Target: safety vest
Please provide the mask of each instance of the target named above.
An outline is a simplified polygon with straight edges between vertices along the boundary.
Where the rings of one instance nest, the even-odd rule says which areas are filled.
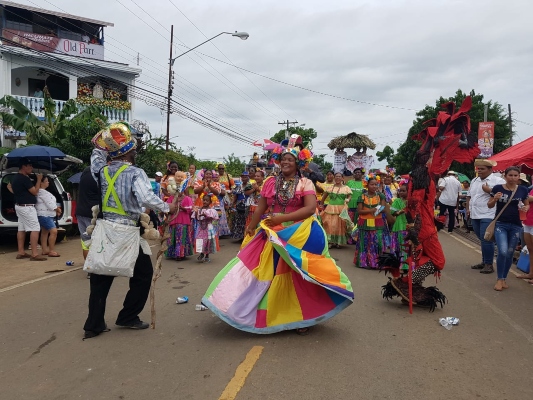
[[[104,176],[108,185],[104,198],[102,206],[102,212],[110,212],[124,216],[128,214],[125,212],[114,186],[118,176],[129,166],[125,164],[119,168],[112,178],[110,177],[107,165],[104,169]],[[116,208],[108,205],[109,197],[112,196],[116,204]]]

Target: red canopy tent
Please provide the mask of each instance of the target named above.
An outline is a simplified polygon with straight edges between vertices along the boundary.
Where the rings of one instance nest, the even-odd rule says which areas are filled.
[[[489,160],[496,161],[498,165],[493,169],[497,171],[502,171],[511,166],[517,166],[521,168],[521,171],[527,174],[533,174],[533,136],[515,145],[510,147],[503,151],[490,157]]]

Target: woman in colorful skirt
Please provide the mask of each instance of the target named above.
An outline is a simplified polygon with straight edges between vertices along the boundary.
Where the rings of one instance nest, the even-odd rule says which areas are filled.
[[[253,192],[248,199],[248,216],[246,220],[246,225],[247,227],[250,223],[257,207],[261,196],[261,191],[264,179],[264,173],[262,170],[258,170],[255,174],[255,181],[252,185]]]
[[[388,228],[386,226],[386,221],[382,216],[385,211],[386,200],[384,194],[378,192],[378,183],[376,179],[372,177],[368,179],[367,188],[367,193],[363,193],[359,199],[358,210],[358,231],[355,242],[356,248],[354,259],[354,263],[356,267],[368,269],[378,269],[378,259],[385,247],[383,231]]]
[[[322,224],[327,235],[329,248],[333,247],[340,248],[341,245],[347,244],[347,223],[351,223],[347,210],[347,205],[350,200],[352,192],[350,188],[343,183],[343,174],[339,172],[334,175],[334,185],[326,190],[322,197],[322,201],[329,199],[329,205],[321,214]],[[340,217],[343,210],[345,218]]]
[[[166,203],[172,203],[177,196],[178,213],[174,215],[169,215],[169,232],[170,236],[167,240],[168,249],[165,252],[165,257],[169,258],[173,258],[180,262],[186,258],[185,257],[193,255],[193,233],[191,223],[191,216],[193,205],[192,199],[184,194],[184,192],[178,192],[177,194],[168,198]]]
[[[201,208],[195,210],[192,215],[192,218],[196,220],[195,245],[196,253],[200,253],[197,259],[200,262],[209,263],[210,259],[209,255],[217,252],[218,248],[217,241],[217,233],[212,222],[218,219],[218,213],[212,206],[212,200],[211,196],[205,195],[201,198],[203,204]]]
[[[407,201],[407,195],[408,191],[407,184],[403,182],[400,186],[397,192],[398,197],[393,200],[390,209],[392,216],[396,218],[394,224],[392,227],[390,237],[391,235],[391,252],[399,256],[402,263],[401,268],[403,271],[408,270],[407,260],[408,254],[406,250],[403,246],[405,242],[405,238],[407,234],[407,219],[406,215]]]
[[[248,196],[252,194],[253,190],[248,171],[244,171],[241,175],[241,185],[236,185],[235,189],[233,193],[234,197],[233,207],[235,211],[233,219],[232,238],[238,240],[242,240],[245,235],[245,231],[248,207],[247,202]]]
[[[316,195],[312,181],[300,176],[298,168],[311,160],[311,151],[292,147],[275,153],[276,161],[281,163],[280,175],[265,180],[257,209],[246,231],[247,235],[243,248],[214,279],[201,301],[221,319],[237,329],[253,333],[266,334],[295,329],[298,334],[307,335],[310,326],[331,318],[353,302],[353,293],[350,282],[330,256],[327,247],[327,239],[323,229],[314,216],[316,208]],[[293,143],[298,140],[292,137]]]
[[[219,174],[214,172],[213,173],[213,179],[215,182],[220,184],[220,192],[218,196],[219,205],[219,209],[217,210],[219,214],[219,218],[217,228],[219,238],[223,236],[229,236],[231,233],[228,223],[226,211],[227,204],[226,203],[227,189],[225,184],[219,182]]]

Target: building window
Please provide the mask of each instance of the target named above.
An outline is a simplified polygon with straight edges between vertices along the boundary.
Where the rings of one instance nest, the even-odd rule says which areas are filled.
[[[32,26],[33,25],[24,23],[11,21],[7,20],[5,28],[10,29],[27,32],[33,32]]]

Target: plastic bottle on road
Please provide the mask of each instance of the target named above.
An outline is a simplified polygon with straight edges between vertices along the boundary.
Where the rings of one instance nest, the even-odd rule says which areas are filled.
[[[452,324],[448,322],[447,318],[441,318],[440,317],[439,322],[445,329],[450,330],[451,330],[453,325]]]
[[[208,309],[209,308],[202,304],[198,304],[195,306],[195,310],[198,311],[203,311]]]
[[[176,304],[183,304],[188,302],[188,297],[186,296],[182,296],[184,297],[178,297],[176,300]]]

